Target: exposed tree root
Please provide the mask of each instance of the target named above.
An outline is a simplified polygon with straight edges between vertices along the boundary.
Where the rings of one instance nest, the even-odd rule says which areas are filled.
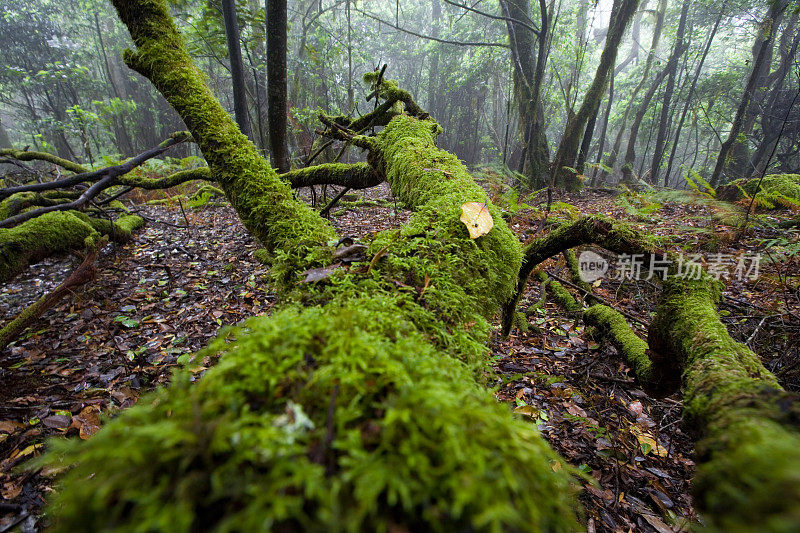
[[[28,326],[39,318],[48,310],[54,306],[65,296],[77,288],[93,280],[96,275],[96,268],[94,264],[98,253],[106,241],[102,238],[97,246],[92,247],[87,253],[83,261],[75,271],[63,282],[50,292],[42,297],[22,311],[17,317],[0,329],[0,350],[4,349],[8,344],[16,339]]]

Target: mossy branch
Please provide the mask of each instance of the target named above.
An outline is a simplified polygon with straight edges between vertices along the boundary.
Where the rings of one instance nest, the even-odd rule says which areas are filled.
[[[56,165],[77,174],[88,173],[89,169],[79,164],[46,152],[31,151],[27,151],[12,149],[0,149],[0,157],[7,157],[26,162],[35,161],[45,161]]]
[[[376,186],[383,182],[383,178],[374,170],[372,166],[366,163],[345,164],[341,163],[327,163],[290,171],[279,176],[291,184],[291,188],[297,188],[323,184],[343,186],[352,189],[364,189]]]
[[[330,253],[324,247],[336,235],[330,224],[304,203],[294,199],[290,188],[260,155],[250,140],[241,133],[230,115],[223,109],[204,82],[204,75],[194,64],[163,0],[114,0],[113,4],[135,43],[136,51],[127,50],[124,55],[125,63],[150,80],[181,117],[198,145],[213,175],[249,232],[271,251],[282,250],[290,254],[295,269],[328,261]]]
[[[693,483],[694,501],[709,527],[721,531],[771,530],[776,531],[796,530],[800,525],[800,408],[797,395],[783,391],[773,374],[765,369],[758,356],[744,345],[733,340],[718,315],[716,305],[721,296],[720,283],[705,274],[700,280],[671,276],[667,278],[657,314],[649,330],[648,343],[653,353],[664,359],[672,358],[683,364],[684,416],[687,424],[700,438],[697,444],[697,472]]]
[[[130,238],[131,232],[143,224],[143,219],[134,215],[126,215],[113,222],[104,219],[92,218],[80,212],[69,211],[48,213],[9,229],[0,229],[0,283],[5,283],[21,272],[29,265],[52,255],[94,246],[102,236],[106,235],[118,242],[123,242]]]
[[[150,159],[158,156],[174,145],[191,140],[189,132],[176,132],[157,146],[138,155],[121,164],[90,171],[79,165],[83,172],[50,182],[34,183],[0,189],[0,199],[6,198],[14,194],[22,192],[37,192],[62,189],[82,183],[96,182],[110,176],[115,177],[123,176]]]
[[[108,238],[102,238],[88,249],[84,259],[77,269],[70,274],[64,282],[26,308],[0,330],[0,350],[4,349],[8,344],[16,339],[30,325],[59,302],[62,298],[71,293],[77,288],[91,281],[95,278],[97,270],[94,264],[99,251],[107,242]]]
[[[677,391],[680,385],[680,369],[673,358],[661,359],[655,364],[648,354],[649,349],[647,343],[638,336],[629,325],[622,314],[610,307],[600,304],[595,304],[583,312],[583,319],[586,325],[594,327],[600,339],[607,339],[631,368],[639,384],[648,394],[658,398],[665,397]]]
[[[508,335],[511,329],[514,313],[527,283],[528,278],[533,269],[547,259],[565,251],[579,246],[592,244],[620,254],[652,254],[658,259],[668,256],[659,245],[647,236],[623,223],[599,216],[584,216],[573,222],[565,224],[545,236],[535,239],[525,249],[523,263],[518,276],[517,290],[513,298],[504,305],[502,321],[504,335]]]

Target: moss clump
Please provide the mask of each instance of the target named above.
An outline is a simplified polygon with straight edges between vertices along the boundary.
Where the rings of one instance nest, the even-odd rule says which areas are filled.
[[[50,206],[65,202],[68,199],[59,199],[49,198],[41,194],[33,192],[20,192],[12,195],[0,202],[0,221],[22,212],[32,207]]]
[[[483,388],[471,381],[471,368],[437,350],[393,302],[380,296],[310,308],[290,307],[272,317],[251,319],[244,327],[230,332],[240,340],[228,344],[223,336],[206,350],[224,353],[220,363],[194,385],[187,370],[177,373],[170,388],[145,398],[86,443],[59,441],[50,457],[78,465],[65,476],[53,507],[58,510],[54,531],[93,530],[306,530],[386,531],[398,527],[410,530],[561,531],[576,530],[569,476],[548,466],[559,460],[529,423],[518,421]]]
[[[209,184],[202,184],[188,200],[188,205],[193,208],[206,206],[212,198],[219,197],[225,198],[225,193],[220,189]]]
[[[8,281],[21,272],[30,264],[40,261],[49,256],[73,250],[79,250],[96,244],[96,240],[102,235],[107,235],[120,242],[129,239],[132,230],[142,225],[143,221],[140,216],[128,215],[121,217],[115,222],[93,218],[77,211],[47,213],[12,228],[0,228],[0,282]]]
[[[556,280],[549,277],[546,272],[540,271],[538,274],[539,279],[541,280],[544,288],[552,296],[552,300],[565,310],[569,315],[578,315],[582,312],[583,308],[582,304],[560,283]]]
[[[800,174],[774,174],[765,176],[761,184],[761,189],[757,191],[759,179],[743,179],[737,180],[719,189],[718,198],[730,201],[743,200],[747,202],[757,193],[756,200],[757,206],[766,209],[785,208],[800,209]]]
[[[656,317],[651,325],[648,340],[652,351],[684,363],[684,417],[700,437],[697,445],[698,467],[693,489],[697,506],[708,525],[721,531],[796,531],[800,526],[800,436],[798,429],[800,414],[796,395],[783,391],[773,374],[765,369],[756,354],[729,336],[716,311],[716,305],[721,295],[719,283],[707,276],[699,280],[671,276],[664,282],[664,294]]]

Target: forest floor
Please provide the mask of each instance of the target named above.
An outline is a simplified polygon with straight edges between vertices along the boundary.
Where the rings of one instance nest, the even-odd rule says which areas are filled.
[[[24,470],[25,462],[41,453],[49,436],[90,439],[104,419],[135,403],[140,395],[168,381],[180,355],[198,350],[224,325],[235,324],[250,316],[268,314],[275,299],[264,287],[267,269],[252,256],[257,247],[228,206],[210,206],[184,212],[181,208],[140,204],[134,208],[149,221],[128,245],[107,248],[98,262],[99,278],[46,313],[23,337],[0,354],[0,531],[38,531],[46,521],[41,516],[43,500],[55,488],[51,471]],[[498,399],[540,427],[542,434],[563,457],[595,479],[582,492],[588,531],[683,531],[699,520],[692,507],[689,485],[694,470],[692,439],[682,422],[680,396],[654,400],[639,389],[614,349],[591,338],[580,322],[549,301],[544,309],[531,315],[528,332],[516,330],[506,339],[495,338],[491,345]],[[800,306],[797,299],[797,258],[773,262],[762,260],[759,279],[729,279],[721,309],[733,337],[750,345],[790,390],[800,390]],[[559,210],[604,214],[631,222],[650,234],[668,235],[685,250],[728,263],[730,271],[741,253],[754,254],[763,250],[766,241],[781,236],[773,230],[758,230],[736,245],[731,244],[734,229],[718,222],[716,206],[666,201],[649,211],[631,197],[621,202],[616,193],[597,192],[560,198]],[[341,235],[361,237],[402,224],[409,214],[397,208],[386,185],[358,194],[358,198],[333,209],[332,219]],[[71,257],[44,261],[5,286],[0,297],[0,319],[4,321],[62,281],[80,261]],[[658,287],[648,281],[603,279],[594,292],[636,321],[632,324],[642,336],[658,302]],[[539,210],[521,209],[509,223],[524,242],[538,233],[542,217]],[[551,275],[569,277],[563,261],[553,259],[542,265]],[[539,299],[539,282],[529,281],[522,308]]]

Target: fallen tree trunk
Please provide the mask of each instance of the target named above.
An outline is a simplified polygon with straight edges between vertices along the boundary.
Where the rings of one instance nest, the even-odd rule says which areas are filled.
[[[23,271],[29,265],[50,256],[74,250],[81,250],[95,246],[102,236],[107,236],[115,242],[124,242],[130,238],[131,232],[143,224],[143,219],[135,215],[124,215],[113,221],[91,217],[76,211],[56,211],[39,216],[12,228],[0,228],[0,283],[5,283]]]
[[[732,339],[718,315],[716,306],[721,296],[721,284],[708,275],[679,274],[677,258],[660,251],[657,245],[635,230],[599,217],[584,217],[532,242],[526,250],[520,280],[526,280],[530,271],[547,258],[580,244],[594,244],[618,253],[651,255],[660,261],[665,259],[671,264],[663,276],[663,296],[656,315],[649,328],[647,345],[636,337],[619,314],[603,306],[595,306],[586,311],[585,318],[618,346],[642,385],[659,396],[675,390],[677,383],[683,384],[685,422],[697,437],[697,473],[692,485],[696,504],[707,525],[722,531],[795,530],[800,524],[800,406],[797,395],[783,390],[772,373],[766,370],[755,353]]]
[[[395,116],[376,138],[361,137],[350,131],[339,131],[356,145],[369,148],[372,168],[389,182],[396,197],[417,212],[401,230],[378,233],[369,243],[368,261],[345,267],[334,263],[327,242],[336,236],[328,223],[303,204],[292,199],[290,189],[259,156],[204,87],[161,0],[116,1],[116,5],[139,50],[126,59],[148,76],[183,117],[227,196],[247,226],[278,259],[272,270],[282,301],[272,317],[254,318],[233,333],[236,340],[221,338],[206,350],[223,354],[221,362],[193,386],[188,369],[177,374],[172,385],[124,413],[86,443],[55,442],[49,459],[77,465],[65,476],[52,508],[56,530],[92,529],[247,530],[385,530],[395,528],[418,530],[571,531],[577,528],[571,473],[530,424],[517,420],[483,387],[490,319],[499,305],[513,294],[522,257],[519,242],[456,157],[434,147],[439,126],[406,102],[400,106],[415,116]],[[461,206],[468,202],[483,203],[495,222],[488,234],[473,240],[461,220]],[[297,284],[315,270],[317,282]],[[399,90],[388,84],[384,99]]]
[[[412,221],[400,231],[379,233],[369,245],[370,265],[335,270],[325,281],[285,289],[282,310],[270,318],[253,319],[235,333],[235,343],[221,339],[208,350],[225,353],[220,364],[191,387],[188,370],[177,376],[173,386],[122,415],[87,443],[59,443],[53,456],[77,465],[66,477],[55,506],[57,530],[119,528],[132,524],[157,529],[167,524],[174,530],[230,528],[248,530],[270,523],[270,528],[323,529],[337,525],[349,529],[380,529],[394,525],[412,529],[571,530],[576,527],[569,475],[550,467],[557,458],[531,425],[516,420],[475,380],[485,363],[488,322],[498,305],[512,294],[521,258],[519,243],[491,204],[496,227],[481,239],[471,240],[459,218],[464,201],[489,202],[485,192],[471,180],[457,158],[432,146],[438,126],[432,121],[397,116],[374,142],[388,180],[398,198],[417,209]],[[433,162],[448,175],[428,172]],[[123,434],[127,446],[118,446]]]
[[[683,368],[684,420],[697,433],[697,471],[693,484],[696,505],[710,527],[723,531],[795,531],[800,524],[800,406],[797,395],[783,390],[772,373],[765,369],[756,354],[730,337],[716,310],[716,305],[721,296],[720,284],[705,274],[702,279],[694,280],[671,276],[664,282],[664,291],[657,315],[649,330],[648,341],[652,352],[666,358],[677,358]]]

